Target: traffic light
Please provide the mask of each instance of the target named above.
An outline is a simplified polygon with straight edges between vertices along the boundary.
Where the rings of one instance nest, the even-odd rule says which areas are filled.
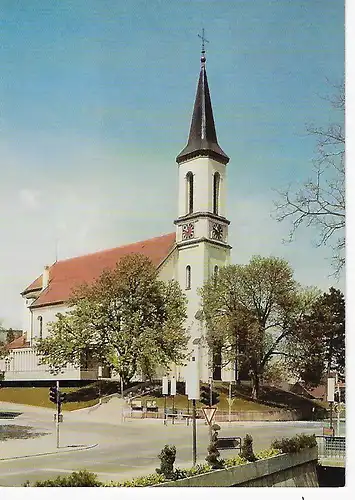
[[[61,411],[61,407],[62,403],[64,403],[66,401],[66,397],[67,395],[65,393],[59,392],[58,397],[58,410],[59,414]]]
[[[219,402],[220,397],[218,393],[214,391],[212,391],[212,406],[216,406]]]
[[[206,406],[210,406],[210,391],[208,387],[203,386],[200,391],[200,401],[202,404]]]
[[[49,391],[49,398],[52,403],[57,404],[57,388],[55,387],[51,387]]]
[[[67,394],[65,393],[59,392],[59,402],[62,403],[66,402],[67,396]]]

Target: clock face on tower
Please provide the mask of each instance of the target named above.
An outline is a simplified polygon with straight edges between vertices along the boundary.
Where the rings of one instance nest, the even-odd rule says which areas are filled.
[[[189,224],[184,224],[182,227],[182,237],[184,240],[188,240],[189,239],[194,238],[194,224],[192,223],[187,223]]]
[[[221,241],[223,240],[223,227],[221,224],[217,223],[213,223],[212,225],[211,234],[211,238],[214,239]]]

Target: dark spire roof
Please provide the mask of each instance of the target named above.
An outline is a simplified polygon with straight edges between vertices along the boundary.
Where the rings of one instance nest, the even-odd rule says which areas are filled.
[[[218,144],[214,121],[211,101],[205,66],[204,50],[203,49],[201,60],[201,67],[192,118],[189,136],[187,145],[176,158],[177,163],[199,156],[209,156],[225,164],[229,162],[229,157],[225,154]]]

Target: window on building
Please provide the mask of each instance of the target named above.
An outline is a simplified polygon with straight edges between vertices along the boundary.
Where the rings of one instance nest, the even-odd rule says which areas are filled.
[[[188,290],[191,289],[191,267],[188,265],[186,268],[186,287],[184,287]]]
[[[39,337],[41,341],[43,337],[43,320],[42,316],[40,316],[38,317],[39,327]]]
[[[219,200],[220,180],[220,174],[216,171],[213,177],[213,213],[217,215],[219,210]]]
[[[187,210],[188,214],[189,214],[193,213],[193,209],[194,189],[194,181],[192,172],[188,172],[186,176],[187,194]]]

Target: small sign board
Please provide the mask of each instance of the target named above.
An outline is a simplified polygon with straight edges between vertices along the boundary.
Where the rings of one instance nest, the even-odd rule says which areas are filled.
[[[330,402],[334,402],[335,383],[335,378],[330,377],[327,381],[327,401]]]
[[[177,378],[173,377],[171,378],[170,391],[171,396],[175,396],[176,394],[176,379]]]
[[[217,410],[217,408],[215,407],[203,407],[202,410],[205,418],[208,425],[210,425]]]
[[[323,436],[329,436],[334,437],[334,428],[332,427],[323,427]]]
[[[164,395],[168,395],[169,393],[169,382],[168,377],[164,376],[162,379],[162,394]]]
[[[241,438],[239,437],[218,437],[217,442],[217,449],[222,449],[220,450],[227,449],[237,449],[241,450]]]

